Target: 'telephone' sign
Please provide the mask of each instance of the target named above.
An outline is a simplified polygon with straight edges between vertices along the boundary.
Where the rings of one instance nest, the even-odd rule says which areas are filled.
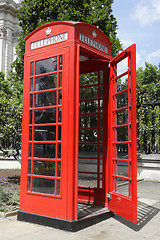
[[[91,38],[80,33],[79,39],[81,39],[79,40],[99,50],[105,53],[108,53],[108,49],[107,46],[104,45],[98,42],[93,39],[91,39]]]
[[[60,34],[50,37],[36,41],[31,43],[31,49],[34,49],[42,47],[48,45],[60,42],[68,39],[68,33],[66,32],[61,34]]]

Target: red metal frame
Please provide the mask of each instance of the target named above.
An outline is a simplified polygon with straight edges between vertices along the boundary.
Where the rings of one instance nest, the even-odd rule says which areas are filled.
[[[112,183],[114,178],[120,178],[113,173],[113,163],[120,161],[113,157],[113,152],[110,154],[112,146],[116,141],[112,139],[113,129],[120,128],[113,121],[112,113],[116,114],[116,110],[112,111],[113,103],[111,99],[116,97],[117,93],[113,92],[113,84],[116,78],[109,81],[109,72],[108,63],[111,61],[111,73],[116,72],[116,64],[125,57],[124,54],[128,54],[129,58],[129,67],[131,62],[133,66],[129,68],[128,72],[133,80],[135,77],[134,68],[135,70],[135,48],[133,47],[112,60],[111,55],[111,43],[104,33],[95,27],[86,23],[64,22],[53,22],[40,27],[27,36],[24,63],[24,93],[23,114],[22,137],[22,155],[21,178],[20,211],[54,218],[67,220],[71,221],[78,220],[78,200],[83,200],[92,203],[98,203],[107,206],[116,212],[120,206],[116,196],[120,197],[124,201],[135,202],[129,206],[136,208],[134,194],[136,194],[135,179],[135,164],[133,168],[132,160],[127,161],[131,166],[129,173],[133,179],[129,178],[131,185],[129,198],[116,193]],[[78,155],[79,133],[79,74],[98,72],[98,105],[98,122],[97,131],[100,132],[100,89],[101,85],[99,76],[101,69],[103,73],[103,134],[103,170],[101,174],[99,167],[100,155],[97,156],[98,162],[98,168],[96,173],[98,177],[96,188],[78,187]],[[59,73],[63,71],[63,79],[62,86],[57,86],[53,89],[39,90],[35,89],[35,78],[39,76],[35,71],[31,75],[31,62],[35,67],[35,62],[38,61],[55,57],[59,58],[62,54],[63,58],[63,69],[59,71],[59,60],[57,66],[58,70],[53,72],[41,74],[44,76],[57,73],[57,85],[59,81]],[[135,112],[135,82],[131,81],[131,89],[126,90],[131,96],[131,111],[129,105],[129,123],[122,126],[132,126],[128,133],[131,138],[126,142],[132,146],[132,159],[135,155],[135,129],[135,122],[136,117],[131,114]],[[58,108],[62,108],[62,122],[58,122],[58,114],[56,116],[56,121],[52,123],[35,123],[35,110],[46,109],[54,109],[58,112]],[[55,180],[55,194],[50,194],[33,192],[32,186],[33,179],[46,179]],[[34,127],[55,126],[57,135],[55,139],[47,140],[36,140],[34,137]],[[51,163],[55,163],[55,176],[38,175],[33,172],[33,165],[34,161],[38,161]],[[48,94],[56,92],[56,97],[62,90],[62,104],[59,104],[58,96],[55,103],[52,102],[54,106],[39,106],[35,104],[40,94],[48,92]],[[56,150],[55,155],[49,158],[33,155],[35,144],[52,144]],[[92,58],[91,60],[79,63],[81,53]],[[60,179],[61,183],[60,194],[56,192],[57,184]],[[58,162],[61,162],[61,176],[57,174]],[[109,202],[105,194],[113,191],[111,200]],[[61,144],[61,158],[58,157],[58,144]],[[59,126],[62,128],[61,139],[58,138]],[[99,176],[103,174],[102,187],[100,185]],[[33,89],[31,92],[30,85],[31,79],[33,79]],[[100,149],[100,137],[98,133],[98,146]],[[32,111],[32,123],[30,123],[30,112]],[[29,157],[29,144],[31,144],[31,154]],[[30,187],[28,189],[28,178],[30,177]],[[33,98],[32,106],[29,105]],[[123,214],[129,219],[128,214]],[[29,137],[29,129],[31,129],[31,133]],[[127,209],[122,203],[124,210]],[[122,180],[127,178],[120,177]],[[123,215],[121,210],[118,212]],[[117,133],[114,133],[115,138]],[[108,168],[110,172],[108,175]],[[32,135],[32,138],[28,138]]]
[[[136,167],[137,167],[136,156],[136,80],[136,49],[135,45],[133,45],[127,49],[117,56],[111,61],[110,83],[109,112],[109,130],[110,128],[109,137],[109,143],[108,147],[113,150],[111,151],[108,150],[109,163],[110,167],[109,180],[109,193],[111,193],[111,198],[109,201],[109,209],[133,222],[137,222],[137,184],[136,180],[137,176]],[[117,74],[117,66],[124,58],[128,59],[128,69],[119,76]],[[122,90],[117,91],[117,82],[119,78],[124,76],[128,77],[128,85]],[[127,109],[128,115],[128,121],[124,123],[118,123],[118,114]],[[124,189],[129,193],[124,192],[120,193],[117,184],[118,180],[125,181],[128,185],[128,189]],[[119,139],[118,128],[122,128],[127,127],[128,131],[128,135],[127,139]],[[129,165],[126,168],[128,172],[125,176],[121,175],[118,171],[118,163],[125,164]],[[127,159],[120,157],[118,152],[121,145],[121,149],[127,146],[128,150],[128,155]],[[123,95],[121,94],[125,94],[128,98],[123,98],[122,106],[118,105],[118,97]]]

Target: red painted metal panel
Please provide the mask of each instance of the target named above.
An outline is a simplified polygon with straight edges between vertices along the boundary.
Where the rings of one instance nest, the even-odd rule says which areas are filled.
[[[109,209],[114,212],[131,221],[137,222],[137,180],[136,141],[136,46],[132,45],[127,49],[111,60],[110,83],[109,87],[110,92],[109,101],[109,142],[108,146],[109,162],[109,189],[108,193],[110,193],[111,197],[109,201]]]

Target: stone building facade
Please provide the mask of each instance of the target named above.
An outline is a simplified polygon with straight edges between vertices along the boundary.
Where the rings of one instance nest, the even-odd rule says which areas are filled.
[[[6,0],[0,0],[0,71],[4,72],[7,78],[8,72],[10,69],[10,64],[14,61],[16,57],[15,50],[17,43],[17,39],[20,33],[20,28],[18,25],[18,20],[17,18],[19,6],[20,1]]]

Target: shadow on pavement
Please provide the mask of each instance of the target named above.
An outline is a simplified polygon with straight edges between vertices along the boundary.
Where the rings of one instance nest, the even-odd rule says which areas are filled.
[[[151,219],[155,217],[155,215],[159,213],[160,209],[154,207],[145,203],[138,201],[137,202],[137,222],[136,224],[129,221],[115,214],[113,218],[135,231],[140,231]]]

